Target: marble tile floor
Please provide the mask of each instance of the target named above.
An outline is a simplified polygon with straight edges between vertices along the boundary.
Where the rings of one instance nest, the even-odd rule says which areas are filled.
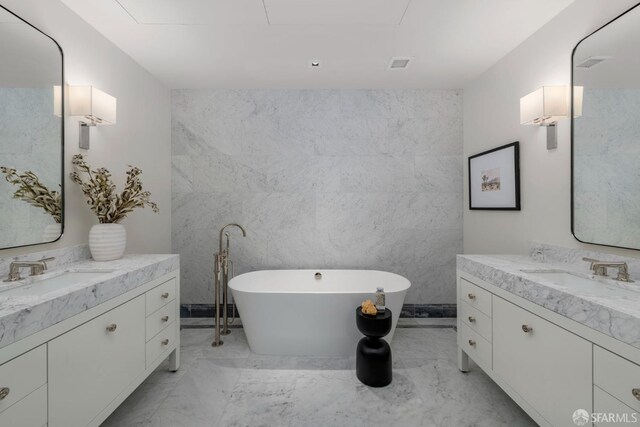
[[[217,348],[210,347],[212,329],[185,329],[181,330],[182,366],[177,373],[169,373],[165,362],[104,422],[103,427],[122,427],[151,426],[155,427],[302,426],[308,427],[375,426],[409,427],[414,426],[536,426],[533,421],[496,385],[476,365],[467,375],[459,372],[456,365],[456,336],[453,328],[398,328],[393,342],[394,376],[392,384],[384,388],[370,388],[360,383],[355,376],[355,358],[296,357],[266,356],[251,353],[242,329],[234,329],[231,335],[224,337],[225,345]]]

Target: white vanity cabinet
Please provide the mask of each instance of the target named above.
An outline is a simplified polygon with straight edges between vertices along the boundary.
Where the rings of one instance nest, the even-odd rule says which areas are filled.
[[[54,339],[48,343],[49,390],[49,427],[85,426],[126,388],[132,379],[145,371],[145,313],[144,296],[139,296]]]
[[[493,296],[493,328],[494,332],[493,351],[493,371],[512,387],[525,400],[539,412],[541,416],[555,426],[574,426],[571,416],[576,409],[584,409],[591,413],[592,361],[592,347],[591,343],[497,296]]]
[[[640,425],[640,378],[640,366],[599,346],[594,345],[594,364],[593,368],[594,382],[594,411],[599,412],[611,412],[632,414],[636,413],[636,422]],[[617,411],[610,411],[605,409],[615,407]]]
[[[170,370],[177,370],[179,363],[179,274],[176,270],[41,331],[0,350],[0,426],[23,427],[69,427],[98,426],[166,358],[170,357]],[[2,388],[9,390],[2,399]]]
[[[459,270],[458,275],[458,327],[459,369],[468,372],[469,357],[514,399],[539,425],[556,427],[575,426],[573,415],[576,410],[582,409],[595,416],[599,413],[620,413],[633,423],[634,412],[640,425],[640,398],[640,350],[531,302],[523,298]],[[610,421],[601,423],[594,419],[593,425],[618,425]]]
[[[492,363],[492,313],[491,294],[485,290],[465,280],[461,280],[460,287],[458,309],[458,338],[459,346],[481,366],[485,369],[491,369]]]
[[[41,426],[47,424],[47,359],[46,344],[40,346],[1,365],[0,366],[0,426],[13,426],[26,425]]]

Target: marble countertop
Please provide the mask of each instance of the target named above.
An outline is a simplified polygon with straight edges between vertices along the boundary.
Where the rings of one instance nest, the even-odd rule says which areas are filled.
[[[457,268],[509,292],[637,348],[640,348],[640,280],[633,283],[626,283],[590,275],[587,263],[576,264],[557,262],[538,262],[527,256],[494,255],[457,255]],[[574,286],[565,286],[548,279],[520,270],[561,270],[583,278],[597,281],[602,286],[594,286],[587,288],[581,288]]]
[[[179,268],[179,255],[127,255],[118,260],[103,262],[84,260],[55,267],[39,278],[44,279],[55,276],[65,271],[109,271],[101,276],[80,283],[37,295],[4,295],[0,290],[0,348],[4,347],[87,310]]]

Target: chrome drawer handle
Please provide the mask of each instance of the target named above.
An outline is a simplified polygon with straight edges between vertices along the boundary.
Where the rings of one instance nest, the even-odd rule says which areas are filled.
[[[472,300],[476,298],[476,296],[474,294],[470,293],[468,294],[468,298]]]
[[[471,316],[468,317],[469,322],[473,323],[474,322],[476,321],[475,317]]]
[[[523,332],[527,333],[531,333],[533,330],[533,328],[528,325],[522,325],[522,328]]]
[[[161,316],[161,320],[164,322],[167,322],[169,320],[169,316],[164,316],[162,318]]]
[[[169,344],[169,339],[163,339],[161,342],[162,345],[165,346]]]
[[[166,293],[161,294],[161,296],[163,299],[167,299],[169,297],[169,293],[168,292],[164,292]]]
[[[469,341],[468,339],[468,342],[470,346],[474,346],[476,345],[476,341],[470,339]]]
[[[117,328],[117,324],[114,323],[107,326],[106,329],[109,332],[114,332]]]
[[[0,400],[2,400],[6,398],[9,394],[10,392],[10,388],[8,387],[3,387],[1,388],[0,389]]]
[[[638,400],[640,400],[640,388],[633,388],[632,391],[632,395]]]

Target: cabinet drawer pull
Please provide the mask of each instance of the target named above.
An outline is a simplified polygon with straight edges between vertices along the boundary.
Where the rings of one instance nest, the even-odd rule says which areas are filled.
[[[469,341],[468,339],[468,342],[470,346],[474,346],[476,345],[476,341],[470,339]]]
[[[526,325],[522,325],[522,328],[523,332],[527,333],[531,333],[533,330],[533,328],[528,325],[524,324]]]
[[[169,316],[162,316],[161,319],[163,322],[167,322],[169,320]]]
[[[473,300],[477,297],[472,293],[469,293],[468,296],[469,299]]]
[[[473,323],[474,322],[476,321],[475,317],[471,316],[468,317],[469,322]]]
[[[640,400],[640,388],[633,388],[632,391],[632,395],[638,400]]]
[[[161,342],[162,345],[165,346],[169,344],[169,339],[163,339]]]
[[[115,324],[109,324],[106,328],[107,331],[110,332],[114,332],[117,328],[117,324],[113,323]]]
[[[166,293],[161,294],[161,296],[163,299],[167,299],[169,297],[169,293],[168,292],[164,292]]]
[[[10,388],[8,387],[4,387],[0,388],[0,400],[2,400],[8,396],[10,392]]]

